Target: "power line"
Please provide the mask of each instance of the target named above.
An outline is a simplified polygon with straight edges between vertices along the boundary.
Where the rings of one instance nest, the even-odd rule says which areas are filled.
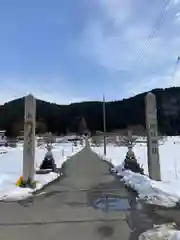
[[[166,0],[165,3],[165,4],[162,11],[159,13],[157,18],[156,19],[154,25],[153,23],[153,27],[147,38],[141,47],[138,55],[137,56],[137,62],[143,59],[143,57],[144,57],[148,47],[148,43],[150,43],[150,40],[155,36],[156,32],[160,29],[163,24],[167,13],[171,6],[173,2],[173,0]]]
[[[174,65],[173,71],[171,77],[171,82],[173,82],[173,80],[174,80],[178,69],[178,65],[180,61],[180,57],[178,55],[176,62],[175,63],[175,67]]]

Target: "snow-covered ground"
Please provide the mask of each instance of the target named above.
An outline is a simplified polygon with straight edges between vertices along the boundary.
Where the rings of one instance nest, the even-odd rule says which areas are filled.
[[[139,174],[135,174],[129,171],[123,172],[124,180],[127,184],[131,186],[139,192],[139,197],[146,200],[147,202],[168,207],[176,206],[176,202],[180,201],[180,160],[179,162],[180,154],[180,137],[167,137],[163,144],[162,140],[159,148],[160,153],[161,175],[163,181],[154,181],[150,180],[148,176],[143,176]],[[99,147],[92,147],[92,151],[93,150],[102,157],[112,162],[113,165],[117,168],[121,175],[121,165],[124,160],[127,151],[127,147],[118,147],[113,145],[107,145],[107,154],[105,158],[103,151],[103,146]],[[148,175],[147,154],[147,148],[145,143],[137,143],[133,150],[134,151],[139,163],[143,165],[146,175]]]
[[[32,194],[33,190],[29,188],[21,188],[16,186],[16,182],[22,174],[23,164],[23,148],[21,144],[17,148],[3,147],[0,148],[0,152],[3,152],[7,154],[0,154],[0,200],[8,201],[24,199]],[[81,150],[83,148],[80,146],[75,147],[70,143],[63,143],[59,144],[54,144],[54,147],[52,151],[54,156],[57,167],[61,167],[62,163],[69,157]],[[35,181],[37,182],[35,191],[41,188],[46,184],[56,179],[60,175],[51,172],[51,173],[41,175],[37,174],[35,176]],[[46,151],[45,144],[41,146],[36,148],[35,161],[35,169],[39,169],[41,163],[44,158]]]
[[[4,154],[11,150],[13,148],[9,147],[0,146],[0,155],[3,154]]]
[[[156,226],[152,229],[148,230],[140,235],[139,238],[139,240],[157,240],[179,240],[180,238],[180,231],[177,230],[175,224],[166,224],[162,225],[158,225]]]

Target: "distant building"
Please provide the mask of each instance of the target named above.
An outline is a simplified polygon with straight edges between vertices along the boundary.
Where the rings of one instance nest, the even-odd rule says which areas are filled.
[[[5,136],[6,131],[4,130],[0,130],[0,136],[3,136],[1,135]]]
[[[0,144],[1,146],[6,144],[7,142],[7,138],[5,134],[6,134],[6,131],[4,130],[0,130]]]
[[[19,136],[17,136],[17,140],[21,142],[25,141],[24,140],[24,131],[20,131]]]
[[[69,142],[73,141],[80,140],[80,136],[78,136],[74,133],[68,133],[65,137],[64,135],[64,139],[67,141],[71,141]]]

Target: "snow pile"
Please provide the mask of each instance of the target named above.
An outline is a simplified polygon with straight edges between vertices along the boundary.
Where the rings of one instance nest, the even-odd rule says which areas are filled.
[[[123,176],[122,182],[123,180],[127,186],[129,186],[138,192],[138,194],[139,198],[146,201],[147,203],[151,204],[160,205],[158,206],[172,207],[176,206],[176,204],[180,199],[180,190],[178,190],[178,188],[180,189],[180,184],[165,182],[151,180],[148,176],[142,175],[138,173],[134,173],[128,170],[122,172],[118,172],[118,175]]]
[[[117,176],[118,176],[122,177],[121,181],[122,181],[128,186],[135,190],[138,194],[138,197],[143,200],[150,204],[154,204],[156,205],[168,207],[172,207],[176,206],[176,203],[180,201],[180,182],[174,181],[175,182],[156,181],[152,180],[146,175],[142,175],[138,173],[135,173],[129,170],[124,170],[124,163],[123,163],[118,166],[117,166],[111,170],[115,172],[116,172]]]
[[[0,201],[8,201],[21,200],[28,197],[32,195],[33,192],[40,189],[45,185],[59,177],[59,173],[53,173],[53,172],[46,174],[36,174],[35,177],[36,184],[36,188],[33,190],[29,188],[21,188],[16,186],[16,182],[22,174],[23,170],[23,147],[16,147],[18,148],[13,148],[5,154],[0,155]],[[63,163],[71,156],[75,154],[83,148],[80,146],[74,147],[70,142],[65,144],[55,144],[52,150],[53,155],[55,159],[55,161],[57,168],[60,168]],[[35,170],[39,169],[40,165],[42,162],[47,151],[44,144],[40,147],[36,148],[35,161]]]
[[[109,161],[114,165],[114,169],[118,175],[123,177],[122,181],[123,181],[138,192],[140,198],[146,201],[151,204],[162,205],[160,206],[171,207],[175,206],[177,202],[180,202],[180,181],[178,181],[178,177],[180,172],[180,164],[178,160],[179,156],[179,151],[180,137],[168,137],[163,141],[165,142],[161,141],[160,150],[161,175],[163,181],[155,181],[151,180],[148,176],[147,155],[147,148],[145,143],[137,143],[133,150],[138,161],[143,167],[145,171],[145,176],[128,171],[122,171],[124,166],[123,162],[125,158],[127,151],[127,147],[115,147],[112,145],[107,145],[107,154],[105,157],[103,154],[103,146],[97,147],[92,147],[92,150],[97,153],[100,157]]]
[[[10,147],[0,146],[0,155],[1,155],[6,153],[12,149],[14,149]]]
[[[40,175],[35,175],[36,187],[35,189],[27,188],[21,188],[15,185],[14,181],[12,181],[16,179],[10,179],[8,175],[6,179],[4,175],[4,178],[2,182],[1,180],[0,195],[0,201],[7,201],[5,202],[12,201],[17,201],[25,199],[31,196],[33,192],[34,192],[40,189],[44,186],[51,182],[59,177],[59,174],[51,172],[51,173]]]
[[[180,240],[180,231],[179,231],[175,228],[175,224],[166,224],[162,225],[158,225],[154,227],[154,228],[147,231],[143,233],[139,236],[139,240],[166,240]]]

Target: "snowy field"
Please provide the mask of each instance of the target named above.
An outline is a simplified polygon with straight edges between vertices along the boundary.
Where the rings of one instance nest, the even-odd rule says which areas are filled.
[[[164,140],[164,144],[162,140],[159,147],[160,155],[161,173],[162,181],[159,182],[150,180],[148,176],[143,176],[139,174],[135,174],[129,171],[121,172],[122,164],[125,158],[127,151],[127,147],[119,147],[112,144],[107,146],[107,153],[106,158],[103,154],[103,146],[99,147],[91,147],[95,152],[102,157],[105,158],[111,162],[119,172],[119,174],[124,176],[123,180],[127,183],[126,184],[131,186],[139,192],[139,198],[143,199],[152,204],[162,205],[167,207],[171,207],[175,206],[178,201],[180,201],[180,160],[179,162],[180,154],[180,137],[168,137]],[[137,159],[139,163],[143,165],[146,174],[148,175],[147,154],[147,148],[145,143],[137,143],[133,150]]]
[[[0,200],[8,201],[19,200],[26,198],[32,194],[32,189],[26,188],[21,188],[16,186],[16,182],[22,174],[23,164],[23,148],[21,143],[16,148],[4,147],[0,147]],[[75,147],[70,143],[61,143],[53,145],[54,147],[52,151],[57,167],[60,168],[63,162],[69,157],[81,150],[83,148],[80,146]],[[37,183],[35,191],[41,188],[45,185],[54,180],[59,176],[57,173],[51,173],[41,175],[35,174],[35,180]],[[41,146],[36,148],[35,159],[35,169],[39,169],[41,163],[44,158],[45,154],[47,151],[44,144]]]

